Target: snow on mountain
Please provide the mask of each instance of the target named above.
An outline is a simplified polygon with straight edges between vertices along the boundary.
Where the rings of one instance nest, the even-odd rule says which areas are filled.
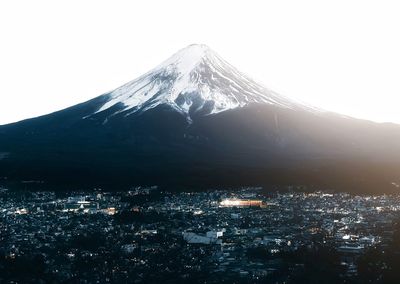
[[[179,51],[160,65],[142,76],[118,88],[107,95],[107,101],[94,113],[99,113],[113,107],[117,110],[112,114],[122,113],[129,115],[136,112],[148,110],[162,104],[166,104],[183,114],[190,120],[193,115],[200,113],[204,115],[214,114],[224,111],[245,106],[252,103],[272,104],[285,108],[296,108],[302,106],[262,86],[240,72],[205,45],[191,45]]]

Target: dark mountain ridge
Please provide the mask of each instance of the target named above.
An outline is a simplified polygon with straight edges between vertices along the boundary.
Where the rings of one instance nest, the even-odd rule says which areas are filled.
[[[10,181],[39,180],[51,185],[62,185],[116,188],[127,188],[134,185],[160,185],[172,187],[199,187],[257,185],[268,186],[303,185],[362,192],[396,192],[400,183],[400,126],[393,124],[381,124],[342,116],[298,104],[259,85],[235,69],[206,47],[194,45],[182,50],[158,67],[139,78],[114,91],[73,107],[43,116],[0,127],[0,176]]]

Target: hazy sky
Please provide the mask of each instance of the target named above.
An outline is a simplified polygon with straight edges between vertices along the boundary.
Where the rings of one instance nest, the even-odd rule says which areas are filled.
[[[380,121],[400,122],[400,5],[398,1],[297,1],[233,1],[211,0],[193,1],[188,0],[132,1],[53,1],[0,1],[0,124],[11,122],[55,111],[95,97],[113,89],[133,79],[157,65],[178,50],[192,43],[205,43],[239,69],[277,92],[326,109],[357,117]]]

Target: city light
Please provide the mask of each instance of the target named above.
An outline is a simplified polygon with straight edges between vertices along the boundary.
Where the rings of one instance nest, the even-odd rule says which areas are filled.
[[[264,206],[262,200],[258,200],[238,199],[225,199],[220,202],[220,206],[223,207],[260,207]]]

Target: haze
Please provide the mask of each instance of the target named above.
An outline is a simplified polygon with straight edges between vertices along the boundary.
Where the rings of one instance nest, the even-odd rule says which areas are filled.
[[[205,43],[237,68],[276,92],[325,109],[353,116],[382,122],[386,121],[400,123],[399,101],[400,87],[398,80],[400,76],[400,26],[399,7],[396,1],[323,1],[192,1],[96,1],[12,1],[0,3],[0,125],[52,112],[87,100],[107,92],[139,76],[160,63],[178,50],[192,43]]]

